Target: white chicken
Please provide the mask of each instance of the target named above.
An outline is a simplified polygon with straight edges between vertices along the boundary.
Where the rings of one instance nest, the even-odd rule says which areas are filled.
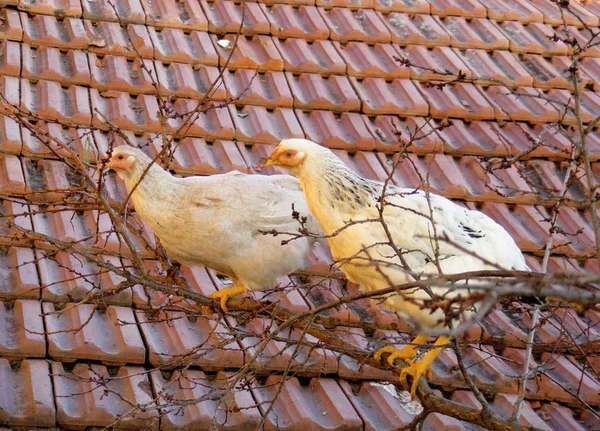
[[[135,188],[131,197],[137,213],[152,229],[159,238],[169,256],[183,264],[207,266],[229,277],[234,285],[216,292],[211,297],[220,299],[222,310],[228,311],[226,303],[229,298],[247,291],[264,290],[274,286],[278,277],[289,274],[301,267],[314,242],[314,238],[304,237],[282,244],[287,235],[264,235],[262,231],[297,232],[300,225],[292,216],[292,204],[301,217],[307,217],[307,227],[314,232],[319,232],[318,222],[309,214],[299,182],[293,177],[285,175],[248,175],[235,171],[220,175],[181,178],[175,177],[154,162],[143,176],[152,160],[140,150],[131,147],[121,146],[114,149],[106,167],[114,170],[126,183],[128,190]]]
[[[418,277],[451,274],[487,269],[528,270],[522,253],[506,230],[481,212],[468,210],[440,196],[410,189],[404,189],[388,184],[386,188],[382,224],[379,211],[384,184],[362,178],[348,167],[328,149],[303,139],[283,140],[269,158],[265,165],[277,165],[287,168],[300,179],[311,213],[317,218],[328,240],[334,260],[349,280],[360,285],[363,290],[372,291],[413,281]],[[418,288],[387,296],[384,304],[403,318],[422,328],[442,327],[447,321],[444,311],[422,306],[433,297],[426,289]],[[401,382],[407,387],[407,375],[412,376],[411,395],[415,396],[419,378],[428,371],[443,347],[452,338],[445,336],[439,337],[430,351],[418,362],[413,361],[419,346],[426,343],[430,336],[420,333],[410,345],[401,350],[386,346],[375,353],[378,360],[383,353],[390,353],[388,361],[392,366],[396,358],[405,359],[409,365],[401,371]],[[436,298],[452,298],[459,294],[466,296],[466,290],[438,286],[430,289]],[[464,319],[474,311],[471,307],[460,315]],[[391,247],[390,236],[395,247]]]

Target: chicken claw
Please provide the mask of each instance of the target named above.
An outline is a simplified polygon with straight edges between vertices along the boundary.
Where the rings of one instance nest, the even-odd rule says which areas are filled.
[[[412,385],[410,385],[410,392],[412,399],[416,398],[416,392],[420,378],[423,376],[430,378],[432,364],[443,349],[443,348],[438,347],[446,344],[452,338],[445,336],[440,336],[434,344],[434,348],[426,353],[419,361],[409,361],[409,366],[401,369],[400,382],[405,388],[409,387],[407,379],[408,374],[412,377]]]
[[[249,290],[244,286],[231,286],[226,288],[219,290],[208,296],[214,299],[220,299],[220,304],[221,308],[225,313],[229,312],[227,305],[226,305],[229,298],[242,294]],[[212,307],[202,307],[210,311]]]
[[[381,358],[384,353],[389,353],[389,356],[387,358],[387,363],[393,367],[396,359],[400,359],[406,361],[410,360],[416,355],[418,348],[428,340],[429,336],[427,335],[418,335],[411,343],[400,350],[392,346],[386,346],[379,349],[374,355],[374,359],[381,362]]]

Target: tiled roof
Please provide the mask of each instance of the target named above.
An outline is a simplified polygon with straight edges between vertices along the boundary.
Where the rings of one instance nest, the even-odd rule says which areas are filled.
[[[198,114],[178,144],[169,168],[181,175],[210,175],[236,170],[258,174],[260,164],[282,138],[305,137],[329,147],[351,167],[365,177],[417,188],[426,177],[431,190],[485,213],[504,226],[515,239],[533,270],[540,269],[555,204],[568,170],[572,176],[556,225],[548,270],[599,274],[588,198],[590,192],[583,165],[570,166],[571,144],[552,123],[577,124],[573,114],[563,115],[560,103],[569,103],[574,84],[568,72],[574,47],[553,37],[565,23],[580,42],[600,28],[600,7],[598,1],[569,2],[569,12],[552,0],[274,0],[239,2],[228,0],[0,0],[0,93],[5,101],[22,110],[35,127],[94,162],[116,141],[144,144],[151,155],[162,150],[161,132],[171,136],[185,121],[181,114],[162,120],[157,92],[176,115],[191,111],[208,97],[215,108]],[[397,381],[392,371],[363,364],[295,328],[276,335],[273,319],[236,313],[220,318],[203,316],[191,301],[137,285],[101,299],[101,307],[83,302],[93,291],[116,289],[123,278],[65,251],[52,250],[40,239],[16,234],[3,223],[0,227],[0,425],[18,428],[208,429],[213,422],[220,429],[399,429],[413,421],[419,409],[381,381]],[[74,241],[101,254],[104,261],[127,268],[132,254],[108,232],[112,223],[82,188],[82,179],[53,155],[66,152],[49,140],[48,145],[7,115],[12,109],[0,103],[0,211],[19,227],[63,241]],[[538,373],[527,384],[520,423],[540,429],[600,430],[600,312],[559,308],[536,331],[536,349],[529,367]],[[505,302],[468,332],[464,363],[498,416],[509,417],[516,402],[531,320],[518,304]],[[324,315],[348,323],[330,330],[355,349],[372,351],[388,342],[403,344],[411,328],[395,316],[364,300],[330,309]],[[280,279],[281,290],[255,299],[275,301],[293,312],[304,312],[359,290],[354,285],[320,278],[329,268],[324,249],[312,253],[307,276]],[[436,395],[479,409],[479,403],[458,371],[456,354],[447,348],[435,362],[430,382]],[[581,52],[582,119],[588,123],[600,114],[600,46]],[[182,267],[185,278],[197,293],[208,295],[224,283],[211,269]],[[482,429],[437,412],[426,417],[422,429]],[[600,181],[600,132],[586,136],[594,183]],[[103,186],[109,202],[117,207],[128,196],[123,184],[110,175]],[[394,130],[420,137],[393,171],[400,147]],[[226,390],[254,354],[247,381]],[[502,157],[518,157],[517,163],[497,168]],[[306,335],[306,344],[298,347],[285,341]],[[262,350],[257,342],[268,333],[275,336]],[[163,270],[148,259],[148,271],[158,276]],[[142,244],[135,240],[138,254],[151,257]],[[109,131],[107,121],[120,130],[122,138]],[[298,287],[305,283],[322,282],[310,290]],[[441,88],[428,84],[433,80],[450,82]],[[514,96],[508,89],[543,98]],[[140,231],[153,238],[147,226],[139,224]],[[466,79],[454,82],[459,71]]]

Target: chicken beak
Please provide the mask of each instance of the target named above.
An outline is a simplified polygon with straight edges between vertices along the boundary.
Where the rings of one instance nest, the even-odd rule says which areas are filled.
[[[96,168],[98,172],[101,172],[106,169],[111,169],[112,167],[110,160],[105,163],[103,163],[101,162]]]
[[[276,166],[281,165],[280,161],[278,159],[274,159],[270,158],[265,162],[265,167],[270,166]]]

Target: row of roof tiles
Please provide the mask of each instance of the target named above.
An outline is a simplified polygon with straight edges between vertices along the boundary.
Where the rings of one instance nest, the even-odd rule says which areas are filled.
[[[439,129],[442,122],[418,117],[401,118],[391,115],[368,116],[355,113],[336,114],[330,111],[320,110],[309,112],[276,109],[270,112],[263,107],[247,106],[241,110],[231,109],[241,126],[243,119],[249,117],[249,123],[261,125],[252,130],[219,129],[211,124],[217,113],[201,115],[196,122],[196,130],[212,131],[214,141],[208,144],[201,138],[185,138],[178,141],[171,168],[182,174],[206,174],[223,173],[233,169],[247,172],[261,163],[260,158],[269,155],[256,152],[263,146],[257,146],[254,152],[249,151],[242,142],[249,144],[259,142],[274,144],[288,137],[305,137],[333,149],[345,150],[350,152],[376,150],[387,153],[398,152],[402,146],[395,133],[399,131],[403,141],[413,141],[407,152],[437,158],[431,154],[443,153],[452,156],[474,155],[487,157],[524,155],[530,158],[544,158],[558,161],[570,158],[572,144],[553,126],[518,122],[502,124],[484,121],[465,122],[453,119],[451,127]],[[123,144],[122,140],[109,133],[52,124],[37,123],[38,127],[47,131],[49,136],[94,162],[97,154],[104,155],[111,144]],[[0,153],[39,157],[52,157],[50,149],[12,119],[0,115]],[[158,136],[145,133],[138,135],[124,130],[130,142],[135,145],[161,148],[162,144]],[[587,145],[592,162],[600,158],[600,137],[593,133],[587,136]],[[11,188],[22,193],[22,182],[11,180],[1,186],[6,193]],[[237,143],[226,139],[232,136],[242,141]],[[61,153],[62,149],[52,143],[52,149]]]
[[[0,356],[13,360],[50,357],[55,360],[67,363],[83,360],[99,361],[107,365],[144,364],[147,360],[152,366],[168,369],[191,365],[210,372],[241,367],[257,350],[261,336],[268,334],[279,335],[279,339],[269,341],[251,367],[258,373],[284,372],[287,368],[301,376],[338,375],[343,378],[380,379],[393,379],[393,374],[387,371],[359,365],[355,360],[316,346],[318,341],[310,336],[305,339],[307,345],[297,350],[285,342],[286,337],[300,338],[300,330],[284,334],[273,334],[276,326],[270,319],[255,318],[241,322],[230,316],[217,320],[210,319],[197,312],[143,310],[111,305],[101,309],[89,304],[53,303],[27,299],[0,302],[0,316],[6,327],[0,338]],[[474,379],[482,390],[516,393],[519,388],[515,378],[522,369],[530,322],[527,313],[496,309],[480,324],[468,331],[467,340],[473,344],[466,354],[466,362]],[[572,355],[540,354],[535,360],[546,365],[548,376],[537,388],[533,383],[526,394],[529,399],[547,399],[576,404],[572,396],[577,395],[594,406],[599,404],[597,396],[600,384],[593,372],[585,372],[585,367],[600,365],[598,355],[587,356],[586,363]],[[359,348],[373,351],[385,344],[404,345],[410,327],[391,313],[383,312],[366,300],[349,305],[342,305],[330,311],[329,316],[351,323],[372,322],[383,328],[368,338],[362,329],[337,327],[335,331],[340,338]],[[600,313],[588,310],[582,316],[569,309],[560,309],[544,316],[543,324],[536,332],[539,346],[548,350],[568,348],[572,351],[594,352],[600,342]],[[340,285],[330,283],[300,290],[288,280],[286,290],[261,295],[295,312],[303,312],[343,296]],[[460,377],[455,354],[449,350],[444,352],[434,366],[432,383],[444,387],[467,387]],[[206,272],[203,268],[186,269],[187,275],[191,272]],[[183,308],[184,304],[169,304],[166,308]],[[202,292],[215,289],[212,284],[203,286]],[[350,286],[348,293],[358,293],[357,286]],[[497,345],[498,354],[489,346],[481,343]]]
[[[572,94],[567,90],[553,89],[544,94],[531,87],[517,87],[518,96],[499,86],[484,87],[470,83],[451,84],[440,89],[409,79],[396,79],[389,81],[379,78],[356,79],[339,76],[322,77],[316,74],[280,75],[271,74],[256,77],[248,92],[243,94],[239,102],[258,102],[268,106],[244,105],[214,106],[200,113],[185,132],[186,136],[274,144],[285,138],[308,137],[325,144],[328,137],[333,137],[332,146],[337,148],[336,138],[343,142],[342,146],[358,149],[391,148],[379,127],[371,127],[371,120],[359,115],[378,116],[388,114],[406,116],[430,116],[438,121],[455,118],[471,121],[487,120],[528,122],[535,124],[558,122],[568,125],[576,124],[574,114],[564,108],[571,103]],[[144,132],[157,133],[164,129],[158,114],[159,108],[157,98],[148,94],[133,95],[120,91],[91,89],[77,85],[63,86],[57,81],[40,80],[36,82],[3,75],[0,79],[0,91],[8,103],[43,120],[60,122],[74,126],[101,126],[108,121],[120,129],[140,133]],[[600,110],[600,93],[584,90],[581,94],[581,116],[584,122],[591,122]],[[226,80],[233,94],[242,91],[245,82],[253,81],[252,75],[239,73],[231,76],[228,72]],[[175,112],[183,114],[194,111],[199,106],[197,100],[180,98],[172,102]],[[340,135],[328,130],[345,117],[353,125]],[[184,122],[180,117],[167,119],[167,133],[174,133]],[[344,113],[326,128],[322,118],[335,117],[335,111]],[[297,108],[276,107],[280,100]],[[10,108],[3,103],[0,112],[10,112]],[[271,93],[270,89],[279,89],[280,93],[276,96]],[[554,149],[548,147],[546,154],[551,155]],[[528,140],[525,134],[519,141]],[[503,147],[504,142],[492,146]],[[13,145],[5,141],[4,146]],[[5,127],[10,127],[5,119]]]
[[[273,42],[279,38],[302,38],[307,42],[330,39],[342,43],[357,41],[371,44],[392,42],[401,45],[448,46],[463,49],[509,50],[518,53],[529,53],[549,55],[566,55],[573,49],[560,41],[550,40],[554,34],[563,34],[564,30],[540,23],[523,24],[517,21],[506,21],[499,23],[480,18],[447,17],[441,18],[429,15],[412,15],[396,12],[386,14],[370,9],[351,10],[346,8],[325,9],[312,6],[293,7],[289,5],[274,5],[271,10],[255,11],[246,24],[250,26],[244,33],[255,36],[240,36],[233,57],[257,57],[274,58],[267,67],[281,71],[281,59]],[[58,19],[48,15],[30,15],[6,7],[2,12],[3,23],[0,34],[10,40],[67,49],[86,49],[92,52],[175,61],[182,61],[212,65],[218,60],[222,65],[231,52],[230,47],[214,44],[221,36],[232,42],[236,35],[217,36],[229,32],[236,32],[234,17],[210,19],[213,26],[191,31],[175,28],[159,28],[129,23],[125,28],[116,22],[103,21],[97,22],[75,18]],[[581,44],[591,38],[588,30],[569,27],[570,31]],[[600,48],[592,47],[581,56],[600,57]],[[258,8],[259,4],[247,3],[249,9]],[[241,23],[242,10],[238,10],[237,20]],[[241,6],[231,5],[228,10]],[[218,29],[219,21],[224,27]]]
[[[294,6],[309,6],[314,5],[327,9],[338,7],[353,9],[373,9],[384,12],[402,12],[414,14],[430,14],[442,17],[449,16],[459,16],[467,18],[487,18],[499,21],[514,20],[526,23],[535,22],[561,26],[565,21],[571,25],[584,26],[599,26],[600,9],[593,0],[570,4],[569,10],[561,10],[556,3],[549,0],[536,0],[532,1],[516,0],[507,1],[493,0],[428,0],[302,0],[293,2]],[[214,22],[215,15],[222,17],[223,11],[227,14],[234,6],[234,2],[200,0],[200,2],[167,0],[160,2],[153,2],[149,0],[126,0],[113,7],[108,0],[97,0],[93,2],[81,2],[77,0],[50,0],[42,1],[20,0],[5,0],[4,4],[12,5],[25,12],[36,14],[54,15],[60,17],[81,17],[96,21],[116,21],[120,19],[127,23],[145,24],[160,27],[170,27],[203,31],[207,29],[207,22]],[[251,17],[256,8],[267,13],[272,9],[289,6],[285,0],[266,0],[259,3],[249,3],[244,6]]]
[[[357,81],[366,78],[382,78],[388,80],[400,78],[424,81],[453,79],[460,72],[482,84],[502,84],[512,87],[535,87],[545,90],[574,88],[568,71],[572,63],[568,56],[555,56],[548,58],[533,54],[518,55],[507,51],[495,51],[491,54],[481,49],[460,50],[447,47],[437,47],[430,49],[420,45],[400,46],[393,44],[370,45],[360,42],[350,42],[343,45],[338,42],[315,41],[310,47],[304,39],[289,39],[282,41],[276,40],[275,44],[283,59],[281,70],[268,70],[278,60],[271,56],[263,63],[257,62],[252,69],[236,68],[245,62],[252,66],[247,58],[235,54],[228,66],[238,69],[223,71],[224,85],[216,85],[212,93],[213,101],[239,97],[239,103],[248,103],[274,107],[314,108],[303,90],[307,87],[325,94],[321,107],[341,111],[360,109],[359,99],[352,89],[357,87]],[[192,65],[187,63],[129,59],[123,56],[88,53],[78,50],[62,51],[55,47],[44,46],[34,47],[27,44],[9,41],[0,47],[0,73],[9,76],[56,81],[63,85],[84,85],[104,91],[111,90],[133,93],[156,94],[155,80],[161,95],[202,99],[218,80],[220,73],[216,60],[207,62],[215,65]],[[600,72],[600,58],[588,57],[582,60],[580,82],[583,88],[599,91],[600,85],[594,77]],[[406,58],[419,67],[406,67],[399,64],[398,58]],[[317,58],[309,59],[309,53],[314,53]],[[439,74],[433,71],[443,71],[449,75]],[[256,69],[264,69],[258,75]]]
[[[531,129],[517,123],[503,128],[491,123],[465,123],[459,122],[436,135],[418,142],[407,160],[394,164],[399,156],[357,150],[362,146],[323,139],[311,133],[308,137],[326,145],[337,142],[333,151],[362,176],[383,182],[393,171],[392,180],[402,187],[421,187],[425,180],[431,189],[447,197],[472,201],[501,202],[516,204],[552,203],[558,195],[568,166],[566,161],[553,161],[535,158],[510,166],[501,166],[493,158],[483,163],[474,156],[457,156],[436,153],[430,149],[441,149],[464,137],[477,136],[476,149],[485,149],[485,142],[510,142],[513,135],[524,135],[530,131],[542,132],[541,128]],[[9,119],[0,122],[0,135],[5,138],[0,150],[6,154],[0,156],[0,191],[5,195],[28,195],[35,192],[35,201],[48,203],[59,202],[68,196],[57,192],[58,188],[67,191],[80,185],[65,164],[58,161],[22,159],[23,166],[18,154],[47,158],[52,156],[51,150]],[[237,170],[248,172],[258,171],[273,149],[271,145],[220,140],[210,143],[198,138],[185,138],[175,143],[177,149],[169,167],[179,174],[214,174]],[[98,155],[103,156],[111,145],[123,144],[122,140],[109,133],[62,127],[55,124],[48,127],[49,135],[73,150],[85,159],[96,162]],[[336,129],[326,129],[324,122],[330,119],[339,123],[340,129],[364,121],[370,125],[374,135],[387,136],[396,124],[406,140],[419,126],[422,133],[428,133],[425,122],[411,121],[402,122],[396,117],[382,117],[372,120],[356,115],[343,114],[337,121],[331,112],[317,118],[314,111],[310,116],[302,117],[303,124],[319,121],[314,129],[334,133]],[[147,148],[148,154],[155,155],[162,149],[162,138],[148,134],[136,135],[128,133],[131,144]],[[583,176],[576,170],[566,196],[574,202],[584,202],[588,192]],[[571,151],[568,146],[555,137],[546,143],[550,152]],[[109,176],[110,191],[121,188],[121,192],[109,192],[114,202],[125,197],[121,184],[115,184],[113,177]],[[390,137],[390,144],[384,147],[364,146],[367,151],[376,148],[398,152],[401,146]],[[267,168],[267,173],[286,173],[280,168]],[[525,151],[534,143],[524,143],[518,151]],[[592,164],[594,175],[600,175],[597,164]],[[302,133],[279,137],[305,137]],[[68,154],[55,144],[50,147]],[[554,143],[564,144],[563,148],[552,147]],[[501,155],[498,151],[487,155]],[[345,151],[350,151],[354,154],[350,157]],[[472,138],[462,146],[471,144]],[[479,150],[479,156],[487,152]],[[253,112],[247,109],[241,113]],[[589,144],[596,142],[591,138]]]
[[[292,431],[308,429],[389,430],[408,425],[419,411],[391,386],[370,382],[357,384],[325,378],[302,380],[293,377],[285,380],[280,376],[273,376],[250,383],[248,389],[237,388],[225,394],[224,389],[231,374],[224,371],[210,376],[199,370],[168,373],[158,371],[146,372],[142,367],[130,366],[116,369],[98,365],[78,364],[71,368],[57,362],[31,359],[17,364],[0,358],[0,389],[5,393],[17,392],[25,394],[17,405],[0,401],[0,421],[10,426],[40,426],[51,427],[56,424],[69,429],[83,429],[87,427],[116,425],[120,429],[159,429],[159,417],[155,396],[163,407],[160,416],[160,428],[166,430],[182,430],[203,424],[207,427],[215,421],[222,424],[223,429],[252,429],[260,424],[262,416],[266,414],[265,429],[286,429]],[[565,429],[582,431],[598,425],[597,419],[588,411],[575,418],[572,411],[562,405],[525,401],[520,423],[542,430]],[[424,430],[448,429],[465,430],[473,427],[439,414],[430,414],[423,425]],[[492,399],[491,407],[498,414],[509,417],[516,401],[516,396],[500,393]],[[452,393],[451,400],[476,408],[481,408],[470,392],[457,390]],[[137,405],[143,408],[133,415],[131,409]],[[277,393],[276,400],[272,410],[268,408]],[[179,406],[176,400],[189,406]],[[223,403],[217,401],[223,394]]]

